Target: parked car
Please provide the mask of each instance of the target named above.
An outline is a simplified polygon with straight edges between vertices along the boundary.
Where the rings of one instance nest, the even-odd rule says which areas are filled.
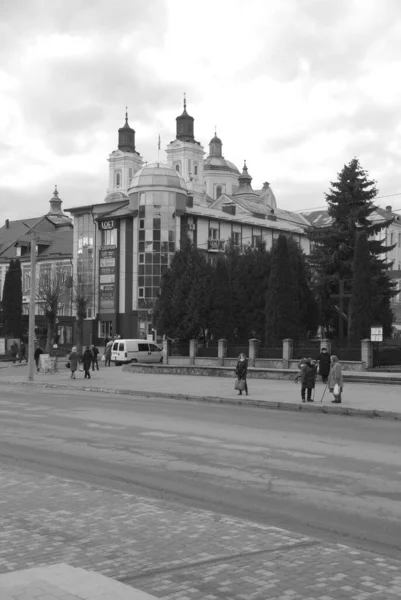
[[[119,339],[114,341],[112,348],[111,359],[117,367],[122,364],[135,363],[161,363],[163,360],[163,354],[162,349],[155,344],[141,339]]]

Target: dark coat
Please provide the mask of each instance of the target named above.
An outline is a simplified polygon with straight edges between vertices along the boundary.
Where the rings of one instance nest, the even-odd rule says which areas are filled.
[[[87,349],[86,349],[83,355],[83,361],[82,359],[83,365],[85,370],[89,370],[92,362],[93,356],[91,351]]]
[[[331,361],[330,356],[327,352],[325,353],[321,352],[318,357],[317,360],[319,363],[319,373],[322,377],[327,378],[329,374]]]
[[[247,374],[248,364],[248,360],[243,360],[245,361],[238,361],[236,367],[236,374],[238,379],[241,380],[246,380]]]
[[[315,386],[316,371],[314,365],[313,367],[310,363],[306,363],[305,367],[302,373],[302,379],[301,379],[303,387],[313,389]]]

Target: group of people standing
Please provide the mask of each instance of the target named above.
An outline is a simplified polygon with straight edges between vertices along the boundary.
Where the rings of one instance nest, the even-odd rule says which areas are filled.
[[[303,358],[298,366],[299,372],[295,378],[295,382],[301,381],[301,396],[302,402],[313,402],[312,394],[315,388],[317,376],[320,375],[323,383],[326,384],[330,391],[334,396],[333,403],[341,403],[342,399],[343,383],[342,368],[337,356],[334,355],[330,356],[326,348],[322,348],[318,357],[315,361],[311,358]],[[244,353],[240,353],[236,367],[236,374],[237,380],[235,388],[239,390],[238,395],[242,395],[242,390],[248,395],[247,375],[248,367],[248,360]]]
[[[19,347],[16,341],[13,341],[10,348],[12,360],[14,364],[19,359],[20,364],[24,359],[27,363],[28,362],[27,351],[25,343],[21,340]]]
[[[79,363],[83,365],[84,374],[84,378],[91,378],[90,370],[92,366],[92,371],[99,370],[98,358],[99,352],[98,348],[93,344],[90,348],[88,345],[82,355],[78,354],[76,346],[74,346],[68,356],[68,360],[67,365],[71,372],[71,378],[76,379],[75,374],[79,367]]]
[[[307,358],[302,359],[298,366],[300,370],[294,381],[301,381],[301,396],[302,402],[313,402],[312,393],[315,387],[317,375],[320,375],[323,383],[326,384],[330,391],[335,396],[331,403],[341,403],[342,399],[343,383],[342,368],[337,356],[333,355],[329,355],[326,348],[322,348],[320,353],[317,359]]]

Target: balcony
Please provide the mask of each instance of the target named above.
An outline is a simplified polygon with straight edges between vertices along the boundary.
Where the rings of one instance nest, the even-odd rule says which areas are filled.
[[[217,252],[221,252],[224,250],[225,240],[210,238],[208,240],[208,250],[210,251]]]

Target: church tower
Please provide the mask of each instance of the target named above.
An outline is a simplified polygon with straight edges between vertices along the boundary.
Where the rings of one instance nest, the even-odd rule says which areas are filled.
[[[195,140],[194,133],[194,118],[187,113],[186,104],[186,99],[184,93],[184,102],[183,113],[176,118],[176,139],[168,145],[166,151],[168,164],[183,176],[188,188],[189,193],[194,197],[194,202],[199,204],[204,194],[203,168],[204,158],[204,150],[201,144]]]
[[[125,119],[125,123],[118,131],[118,149],[112,152],[109,157],[109,180],[108,195],[105,201],[119,200],[122,195],[126,195],[129,188],[131,180],[136,172],[143,166],[143,159],[137,151],[135,145],[135,130],[130,127],[128,121],[128,112],[126,112]]]

